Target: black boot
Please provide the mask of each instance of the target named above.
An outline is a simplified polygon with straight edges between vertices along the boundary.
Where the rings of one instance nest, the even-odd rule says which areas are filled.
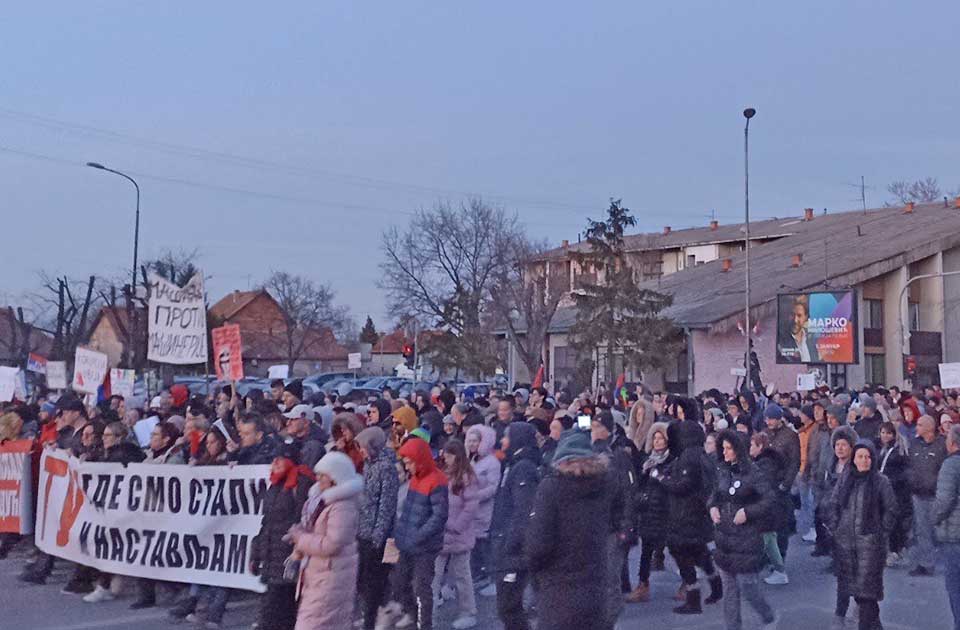
[[[705,604],[710,605],[719,602],[723,597],[722,579],[719,575],[715,575],[708,578],[711,590],[710,595],[704,601]]]
[[[177,619],[183,619],[195,611],[198,599],[197,597],[186,596],[175,606],[169,610],[169,615]]]
[[[673,609],[674,613],[687,615],[688,614],[702,614],[700,587],[695,587],[693,588],[689,588],[686,592],[686,603]]]

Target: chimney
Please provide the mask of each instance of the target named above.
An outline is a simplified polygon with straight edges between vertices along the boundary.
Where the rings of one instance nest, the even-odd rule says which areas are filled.
[[[802,253],[797,253],[792,256],[791,261],[791,267],[796,268],[800,267],[802,262]]]
[[[719,224],[717,220],[712,220],[710,223],[710,230],[713,231],[717,230]]]
[[[671,233],[671,227],[669,226],[665,226],[663,229],[663,235],[667,235]]]
[[[565,240],[562,240],[562,246],[564,249],[568,248],[569,244],[569,242],[567,239],[563,239]]]
[[[814,218],[814,209],[812,208],[805,208],[804,211],[804,221],[812,221]]]
[[[911,201],[910,201],[906,203],[904,211],[905,214],[912,214],[914,210],[915,206],[915,202]]]
[[[723,258],[722,261],[722,272],[729,272],[732,268],[732,258]]]

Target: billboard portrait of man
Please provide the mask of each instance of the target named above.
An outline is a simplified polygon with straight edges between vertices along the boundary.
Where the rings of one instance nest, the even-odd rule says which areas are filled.
[[[781,360],[785,362],[796,363],[818,363],[820,359],[816,343],[816,336],[809,332],[808,324],[810,319],[810,312],[809,299],[807,295],[794,295],[790,305],[789,330],[781,330],[778,348]]]

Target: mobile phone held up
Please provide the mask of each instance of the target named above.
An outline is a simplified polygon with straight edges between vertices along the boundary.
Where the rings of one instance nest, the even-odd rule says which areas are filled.
[[[577,419],[577,425],[579,429],[584,430],[591,430],[592,417],[588,415],[579,415]]]

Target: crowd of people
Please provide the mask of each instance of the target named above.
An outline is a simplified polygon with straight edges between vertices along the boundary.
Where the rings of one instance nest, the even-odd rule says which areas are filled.
[[[789,584],[790,537],[798,533],[815,555],[829,557],[836,580],[835,628],[845,628],[853,599],[860,630],[879,629],[885,568],[908,565],[911,577],[932,576],[939,556],[956,625],[960,629],[960,402],[955,391],[869,388],[859,392],[827,389],[766,395],[744,390],[731,396],[712,389],[692,398],[651,391],[642,385],[579,393],[520,386],[513,391],[478,398],[441,385],[403,398],[386,388],[379,397],[327,394],[305,401],[302,384],[295,380],[241,396],[229,385],[210,395],[191,395],[184,385],[174,385],[139,410],[117,395],[90,406],[72,393],[5,405],[0,421],[0,441],[29,438],[37,449],[64,448],[83,461],[199,466],[270,465],[261,530],[252,543],[250,571],[265,584],[255,625],[258,630],[432,628],[436,608],[453,606],[455,630],[476,627],[478,597],[495,597],[498,618],[506,630],[542,629],[612,630],[625,605],[640,605],[651,600],[650,577],[671,557],[679,570],[676,615],[695,615],[720,602],[727,629],[742,628],[741,599],[746,601],[766,627],[778,620],[762,589]],[[212,628],[219,627],[231,591],[208,585],[179,585],[138,578],[132,609],[156,606],[159,586],[177,599],[168,614]],[[77,564],[63,590],[93,604],[115,598],[117,577]],[[58,560],[34,549],[19,579],[43,584]],[[5,533],[0,544],[0,558],[26,539]],[[631,576],[627,555],[639,546],[639,571]]]

